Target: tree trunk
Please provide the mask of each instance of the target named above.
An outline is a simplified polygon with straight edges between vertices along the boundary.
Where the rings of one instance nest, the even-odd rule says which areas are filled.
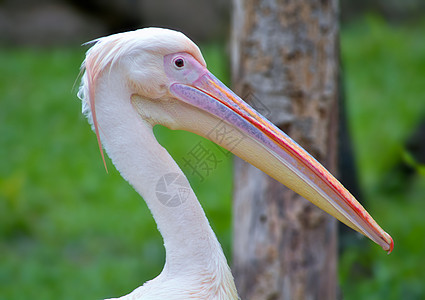
[[[301,145],[333,173],[336,169],[338,109],[338,69],[339,63],[338,28],[338,0],[234,0],[232,28],[232,67],[233,87],[237,93]],[[252,166],[235,157],[235,183],[233,215],[233,271],[241,299],[274,299],[336,299],[337,289],[336,267],[337,257],[337,228],[335,219],[323,212],[306,200]]]

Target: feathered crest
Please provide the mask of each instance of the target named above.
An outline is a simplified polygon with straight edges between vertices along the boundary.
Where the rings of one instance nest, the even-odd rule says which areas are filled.
[[[118,62],[124,53],[128,53],[135,45],[129,41],[132,41],[124,37],[130,33],[121,33],[97,39],[84,44],[85,45],[95,44],[86,52],[86,57],[81,67],[81,73],[85,72],[82,77],[80,88],[77,96],[82,100],[82,106],[83,114],[86,115],[94,130],[97,138],[99,148],[106,171],[108,172],[99,133],[99,125],[97,121],[95,105],[95,96],[97,81],[104,70]]]

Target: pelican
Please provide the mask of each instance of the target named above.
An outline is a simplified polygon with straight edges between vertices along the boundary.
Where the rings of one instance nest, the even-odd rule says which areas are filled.
[[[82,101],[83,111],[96,134],[104,164],[104,148],[119,172],[145,200],[156,222],[163,239],[166,252],[166,261],[162,271],[159,275],[120,299],[176,299],[239,299],[233,277],[221,247],[188,181],[179,167],[169,154],[157,141],[153,133],[153,126],[160,124],[174,130],[186,130],[208,138],[260,169],[352,228],[369,238],[389,253],[393,248],[393,240],[374,220],[349,192],[316,160],[294,141],[257,112],[210,73],[199,49],[190,39],[180,32],[159,28],[145,28],[134,31],[116,34],[96,39],[87,53],[81,68],[83,73],[78,96]],[[212,131],[219,125],[239,135],[238,143],[233,143]],[[158,193],[165,188],[174,189],[166,193]],[[170,197],[173,193],[179,197]]]

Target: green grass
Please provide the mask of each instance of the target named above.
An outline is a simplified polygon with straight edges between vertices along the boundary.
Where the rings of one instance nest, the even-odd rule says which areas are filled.
[[[370,16],[360,23],[351,24],[342,29],[342,56],[346,72],[347,102],[347,109],[354,146],[359,168],[359,176],[365,197],[366,206],[375,218],[393,237],[395,241],[394,252],[387,257],[378,247],[371,245],[366,249],[350,248],[340,258],[340,273],[344,299],[424,299],[425,295],[425,255],[425,226],[423,215],[425,208],[425,178],[422,166],[416,164],[418,171],[416,175],[406,178],[402,176],[396,166],[406,161],[406,150],[404,145],[420,121],[425,119],[425,40],[423,36],[425,23],[408,26],[388,26],[379,18]]]
[[[425,72],[425,41],[422,37],[425,22],[417,26],[403,27],[386,26],[382,20],[376,17],[369,17],[361,25],[353,24],[345,29],[342,36],[342,56],[346,72],[346,84],[348,92],[348,104],[347,108],[351,121],[351,130],[354,138],[355,150],[358,156],[363,183],[374,185],[400,158],[402,144],[407,137],[415,128],[419,120],[425,116],[424,76]]]
[[[82,48],[41,50],[25,49],[0,49],[0,299],[101,299],[125,294],[160,272],[164,262],[162,241],[155,224],[144,202],[120,176],[108,159],[109,175],[104,170],[94,134],[80,112],[80,103],[73,88],[84,53]],[[367,208],[395,239],[395,251],[388,256],[374,244],[368,242],[366,248],[354,245],[341,254],[339,271],[342,291],[345,299],[422,299],[425,295],[425,255],[425,225],[423,221],[425,185],[425,178],[417,173],[408,183],[388,184],[400,179],[393,166],[403,160],[404,142],[425,113],[424,85],[425,63],[425,23],[407,27],[390,27],[375,17],[342,28],[342,53],[346,74],[348,114]],[[212,143],[185,132],[174,132],[159,126],[154,132],[187,174],[228,257],[230,257],[231,158],[224,157],[203,182],[184,163],[183,159],[198,142],[217,155],[221,155]],[[201,47],[212,72],[227,83],[229,78],[223,47],[215,45]]]
[[[0,299],[27,299],[37,295],[36,299],[99,299],[126,294],[136,287],[159,274],[164,263],[164,252],[161,239],[151,215],[143,201],[121,177],[108,160],[109,176],[104,170],[94,134],[81,114],[80,102],[75,95],[77,89],[73,87],[84,53],[84,48],[50,50],[6,49],[0,50],[0,158]],[[230,258],[230,231],[231,159],[226,156],[204,182],[195,176],[188,174],[214,228],[222,243],[226,253]],[[164,128],[155,128],[163,145],[179,145],[169,150],[181,164],[184,157],[200,140],[197,136],[184,132],[173,132]],[[226,65],[217,60],[222,58],[217,46],[209,46],[205,54],[213,70]],[[201,140],[211,151],[217,151],[211,141]],[[218,191],[214,186],[222,186]]]

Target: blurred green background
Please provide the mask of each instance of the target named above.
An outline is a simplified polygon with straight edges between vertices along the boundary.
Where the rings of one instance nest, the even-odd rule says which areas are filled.
[[[101,299],[125,294],[161,272],[164,261],[162,241],[155,224],[144,202],[120,176],[108,159],[109,175],[104,170],[94,134],[81,113],[80,102],[77,98],[79,68],[87,48],[78,46],[86,40],[38,45],[28,45],[9,38],[3,40],[0,52],[0,299]],[[425,299],[425,176],[424,153],[425,125],[425,17],[391,16],[385,11],[367,7],[345,17],[341,31],[341,47],[346,93],[346,110],[363,202],[374,217],[395,239],[395,250],[388,256],[377,246],[356,235],[351,235],[351,240],[340,253],[339,273],[341,294],[344,299]],[[155,134],[186,172],[229,259],[231,255],[231,220],[232,159],[225,156],[204,181],[184,165],[184,157],[200,141],[211,151],[219,151],[212,143],[187,132],[174,132],[158,126]],[[228,54],[224,37],[201,40],[200,46],[211,71],[229,85]],[[115,30],[117,25],[107,25],[105,30]]]

